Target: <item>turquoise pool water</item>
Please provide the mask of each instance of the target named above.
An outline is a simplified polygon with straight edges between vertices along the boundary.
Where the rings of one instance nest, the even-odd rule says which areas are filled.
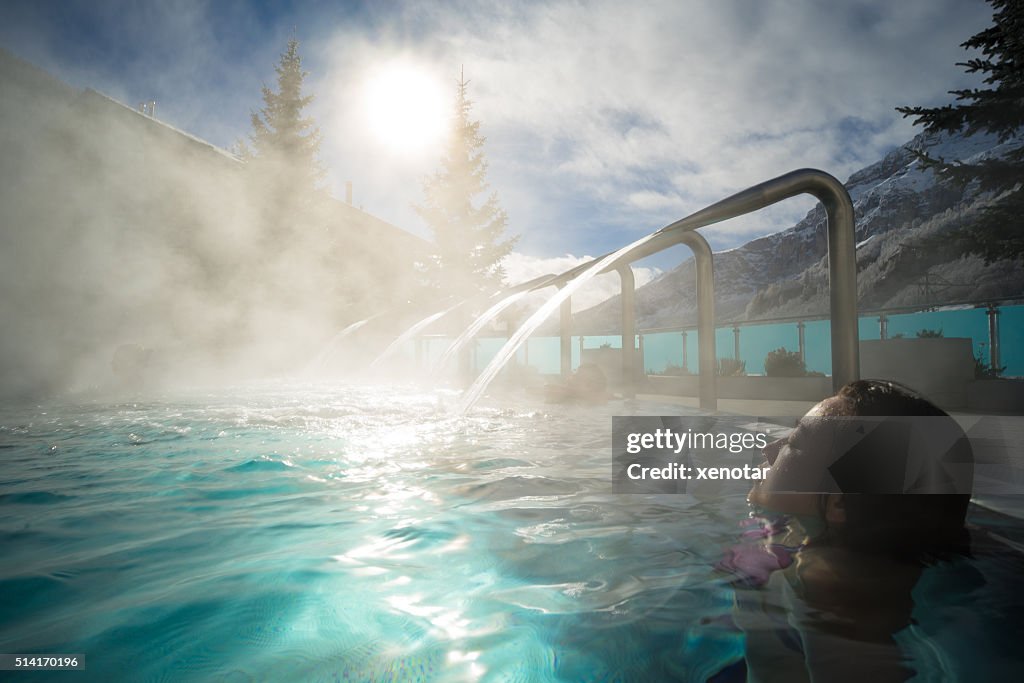
[[[16,675],[20,678],[84,680],[623,681],[705,680],[742,659],[745,639],[731,624],[733,589],[714,565],[738,536],[748,511],[742,495],[611,495],[609,416],[628,413],[661,414],[667,407],[614,403],[604,408],[571,408],[559,413],[525,399],[477,409],[466,417],[449,412],[457,394],[400,387],[292,388],[240,387],[230,392],[132,400],[9,406],[0,410],[0,653],[83,653],[87,671]],[[1003,619],[998,602],[974,598],[976,623]],[[988,646],[999,658],[1004,644],[998,639]],[[926,618],[919,639],[929,639]]]

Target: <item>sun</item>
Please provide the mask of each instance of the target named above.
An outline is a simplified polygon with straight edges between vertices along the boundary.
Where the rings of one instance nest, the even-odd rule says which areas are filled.
[[[369,129],[379,142],[394,152],[404,154],[416,154],[440,140],[444,132],[447,115],[446,103],[440,85],[426,69],[407,63],[392,63],[381,68],[368,78],[364,90],[364,111]]]

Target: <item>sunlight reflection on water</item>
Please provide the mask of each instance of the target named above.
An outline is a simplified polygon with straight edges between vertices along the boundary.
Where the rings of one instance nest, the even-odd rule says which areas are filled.
[[[606,408],[553,410],[531,401],[514,399],[459,415],[447,409],[458,395],[399,387],[247,387],[223,394],[166,397],[160,400],[16,407],[0,410],[0,432],[5,454],[0,475],[0,496],[46,495],[46,500],[13,502],[0,509],[0,524],[7,552],[0,579],[5,594],[27,597],[0,605],[0,651],[88,652],[91,676],[154,678],[326,679],[345,675],[362,680],[472,680],[495,675],[526,680],[568,680],[586,674],[654,678],[683,665],[711,672],[740,653],[739,636],[706,621],[730,610],[729,591],[711,569],[747,509],[742,499],[697,500],[690,496],[615,496],[610,493],[610,415],[636,409],[620,402]],[[680,633],[695,632],[703,646],[680,650]]]

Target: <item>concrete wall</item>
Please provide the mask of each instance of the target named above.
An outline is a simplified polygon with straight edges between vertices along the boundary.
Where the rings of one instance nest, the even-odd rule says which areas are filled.
[[[724,399],[781,400],[818,401],[832,394],[831,377],[800,377],[796,378],[755,376],[742,376],[740,377],[717,377],[718,397]],[[696,375],[686,376],[665,376],[649,375],[644,391],[648,393],[697,397],[699,393],[699,379]]]
[[[861,364],[861,377],[897,381],[925,396],[943,408],[962,408],[967,406],[967,385],[974,380],[974,361],[972,353],[972,340],[967,338],[899,338],[884,340],[868,340],[860,342]]]
[[[1024,415],[1024,380],[1004,379],[993,379],[989,380],[976,380],[969,383],[967,387],[967,408],[973,411],[986,413]]]

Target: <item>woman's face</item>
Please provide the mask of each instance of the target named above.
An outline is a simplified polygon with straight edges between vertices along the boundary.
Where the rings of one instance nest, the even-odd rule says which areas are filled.
[[[756,483],[748,495],[749,502],[772,511],[800,516],[819,516],[820,493],[839,492],[828,473],[828,468],[834,461],[834,431],[830,420],[826,415],[831,402],[837,400],[833,397],[825,400],[813,407],[799,422],[796,428],[785,438],[770,444],[762,451],[770,468],[767,478]]]

